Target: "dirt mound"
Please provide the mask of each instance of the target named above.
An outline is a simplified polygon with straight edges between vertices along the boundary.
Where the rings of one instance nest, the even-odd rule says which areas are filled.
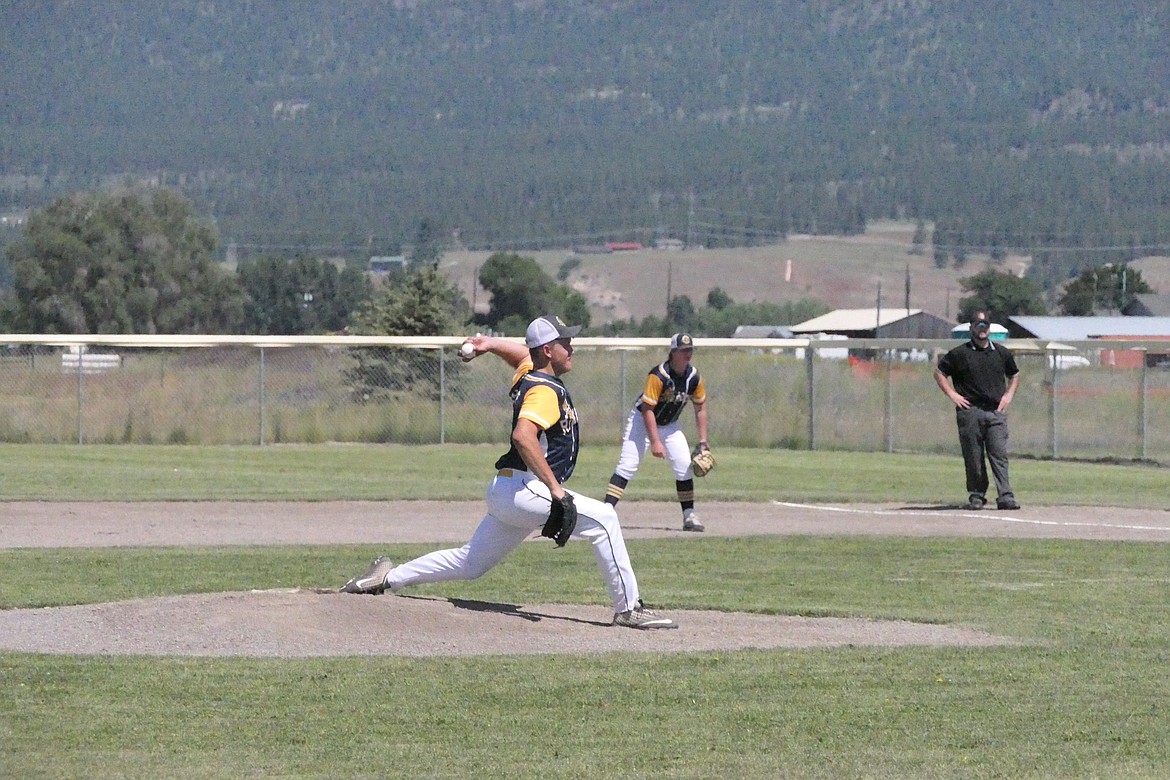
[[[962,628],[895,621],[758,615],[707,611],[670,611],[681,626],[676,630],[635,631],[610,626],[611,614],[601,607],[555,604],[521,605],[414,596],[362,596],[296,589],[189,595],[70,607],[13,610],[0,613],[0,648],[29,652],[75,654],[226,657],[409,656],[458,656],[575,653],[721,651],[751,648],[936,645],[988,646],[1009,643],[1004,638]]]

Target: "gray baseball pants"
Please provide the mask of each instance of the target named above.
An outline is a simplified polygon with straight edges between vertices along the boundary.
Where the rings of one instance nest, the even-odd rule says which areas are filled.
[[[998,501],[1014,497],[1009,478],[1007,443],[1008,439],[1007,415],[1003,412],[987,411],[972,407],[967,409],[956,409],[956,417],[959,437],[966,473],[966,483],[968,494],[986,499],[989,482],[987,467],[988,462],[998,490]]]

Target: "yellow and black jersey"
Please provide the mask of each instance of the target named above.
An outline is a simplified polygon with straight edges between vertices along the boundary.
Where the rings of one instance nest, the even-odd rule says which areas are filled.
[[[658,425],[666,425],[676,421],[689,399],[699,405],[706,402],[706,393],[703,381],[697,369],[690,364],[681,375],[672,373],[668,361],[654,367],[648,374],[644,390],[634,407],[641,411],[653,408],[655,420]]]
[[[551,374],[534,371],[531,359],[525,359],[516,369],[510,394],[513,400],[513,429],[520,418],[529,420],[542,431],[541,442],[548,464],[559,483],[565,483],[573,473],[579,450],[579,428],[577,414],[567,388],[558,378]],[[495,467],[527,470],[527,466],[514,445],[496,462]]]

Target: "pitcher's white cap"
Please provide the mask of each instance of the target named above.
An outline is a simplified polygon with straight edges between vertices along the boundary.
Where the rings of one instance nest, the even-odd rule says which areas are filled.
[[[570,338],[576,336],[580,331],[582,326],[567,326],[557,315],[549,314],[536,319],[529,324],[526,334],[526,344],[528,348],[534,349],[561,338]]]

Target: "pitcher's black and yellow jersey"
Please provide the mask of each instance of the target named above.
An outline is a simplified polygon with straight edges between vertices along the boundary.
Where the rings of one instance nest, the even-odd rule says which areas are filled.
[[[534,371],[531,359],[524,359],[516,369],[510,394],[513,400],[512,428],[522,418],[530,421],[542,430],[541,442],[548,464],[559,484],[566,482],[573,473],[579,451],[579,428],[577,414],[567,388],[558,378],[551,374]],[[527,466],[514,445],[496,462],[495,467],[527,470]]]
[[[654,367],[649,373],[643,393],[635,405],[638,410],[653,409],[656,423],[661,426],[675,422],[689,399],[698,404],[703,404],[706,400],[705,387],[698,371],[693,365],[689,365],[681,375],[672,373],[668,361]]]

